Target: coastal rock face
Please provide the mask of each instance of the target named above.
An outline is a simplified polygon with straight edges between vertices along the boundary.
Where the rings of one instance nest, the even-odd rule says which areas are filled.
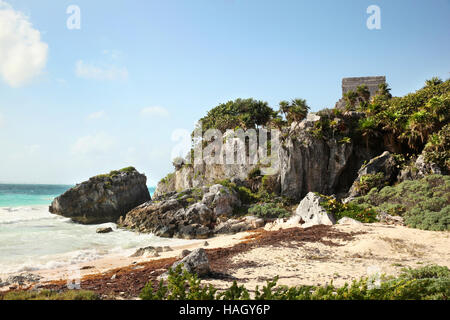
[[[310,192],[300,203],[296,210],[295,215],[288,220],[287,224],[291,225],[299,224],[303,221],[302,227],[305,228],[317,225],[334,225],[336,222],[335,217],[327,212],[321,205],[322,198],[314,193]]]
[[[278,166],[275,165],[274,179],[277,191],[282,196],[297,200],[301,199],[310,191],[326,194],[336,194],[344,196],[348,191],[357,175],[358,170],[364,162],[369,160],[379,154],[380,150],[368,149],[364,146],[359,145],[352,141],[343,141],[337,138],[318,138],[313,133],[315,126],[321,118],[318,114],[309,113],[306,119],[297,124],[293,122],[291,129],[294,133],[280,144],[275,156],[269,156],[273,164],[278,159]],[[171,192],[200,187],[213,183],[218,180],[229,179],[247,180],[250,173],[258,166],[254,164],[210,164],[206,161],[200,164],[186,165],[179,168],[160,182],[156,188],[155,195],[157,197]],[[344,113],[344,119],[334,119],[341,127],[347,128],[364,116],[364,113],[352,112]],[[228,152],[227,144],[224,144],[221,150],[221,157]],[[238,153],[245,154],[244,151]]]
[[[135,169],[130,167],[119,171],[114,171],[106,175],[101,175],[91,178],[87,181],[80,184],[69,190],[62,195],[54,199],[49,209],[51,213],[70,218],[76,222],[86,224],[97,224],[109,222],[115,222],[122,216],[137,206],[151,199],[146,183],[146,176],[140,173]]]
[[[353,152],[353,143],[339,143],[335,140],[331,140],[317,139],[305,133],[300,133],[298,137],[289,140],[284,147],[280,148],[280,156],[281,168],[280,172],[281,186],[281,194],[292,199],[300,199],[306,195],[310,191],[318,192],[322,194],[329,194],[336,193],[341,176],[348,165]]]

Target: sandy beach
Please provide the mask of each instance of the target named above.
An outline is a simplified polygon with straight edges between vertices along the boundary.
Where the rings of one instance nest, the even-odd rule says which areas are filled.
[[[201,248],[206,250],[211,266],[211,275],[203,279],[204,284],[210,283],[221,289],[229,287],[235,279],[252,291],[257,285],[261,286],[275,277],[279,277],[279,284],[292,286],[303,285],[324,285],[332,281],[336,285],[376,274],[396,275],[405,267],[417,267],[433,264],[450,267],[450,232],[426,231],[399,226],[374,223],[375,224],[322,226],[303,229],[299,227],[272,231],[261,229],[254,231],[216,237],[206,240],[200,240],[190,244],[174,247],[168,252],[161,252],[159,257],[147,258],[124,258],[110,257],[74,266],[52,270],[43,270],[33,273],[42,277],[39,287],[61,290],[67,290],[67,278],[73,276],[73,269],[80,269],[81,281],[81,289],[90,290],[100,293],[106,299],[136,298],[143,287],[149,280],[158,283],[158,276],[165,272],[180,256],[182,250]]]

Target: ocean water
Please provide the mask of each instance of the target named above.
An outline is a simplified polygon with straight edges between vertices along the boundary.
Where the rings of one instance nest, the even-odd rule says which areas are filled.
[[[114,223],[87,226],[74,223],[69,219],[49,213],[48,206],[54,198],[67,190],[71,186],[27,185],[0,185],[0,275],[51,269],[95,260],[109,255],[128,256],[137,249],[145,246],[168,245],[172,246],[191,242],[184,240],[159,238],[151,234],[140,234],[118,229]],[[112,227],[115,231],[108,234],[96,234],[97,227]],[[152,194],[154,189],[150,189]]]

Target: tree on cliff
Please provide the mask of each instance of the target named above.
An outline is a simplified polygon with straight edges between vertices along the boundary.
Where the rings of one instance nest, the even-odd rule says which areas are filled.
[[[240,99],[240,98],[233,101],[229,101],[210,110],[207,115],[200,120],[202,124],[203,132],[209,129],[217,129],[223,132],[229,129],[233,129],[239,127],[245,130],[265,125],[270,121],[275,114],[275,111],[269,107],[267,102],[251,99],[253,98],[245,99]]]
[[[281,101],[279,105],[279,114],[283,114],[286,119],[289,126],[294,122],[298,123],[304,119],[305,119],[310,109],[305,99],[293,99],[291,102]]]

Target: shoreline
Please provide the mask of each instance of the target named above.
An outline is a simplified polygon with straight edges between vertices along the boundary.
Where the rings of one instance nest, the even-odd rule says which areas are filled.
[[[78,267],[94,267],[81,271],[81,289],[97,292],[105,299],[136,299],[148,280],[158,284],[158,276],[165,272],[178,258],[183,249],[205,248],[211,267],[211,274],[202,279],[202,283],[214,285],[218,289],[227,289],[234,280],[252,290],[257,286],[262,286],[279,275],[278,284],[291,286],[306,285],[324,285],[331,282],[339,286],[370,275],[374,273],[397,276],[403,268],[409,267],[413,268],[433,264],[450,267],[450,231],[427,231],[378,223],[373,224],[352,225],[317,226],[304,229],[300,227],[270,231],[260,229],[229,235],[223,235],[186,245],[174,246],[173,251],[160,253],[160,257],[150,258],[103,259],[80,265]],[[59,278],[68,270],[63,268],[55,270],[42,270],[39,274],[43,277],[37,287],[60,291],[67,290],[67,281]],[[20,288],[26,290],[33,288],[32,285]],[[206,240],[210,246],[203,246]]]

